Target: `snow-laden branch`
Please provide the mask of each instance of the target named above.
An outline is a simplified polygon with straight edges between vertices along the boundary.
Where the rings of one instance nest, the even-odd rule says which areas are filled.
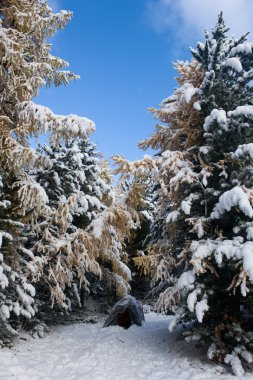
[[[240,209],[246,216],[253,217],[253,210],[250,203],[248,196],[242,189],[241,187],[237,186],[232,189],[223,193],[219,199],[219,201],[215,206],[212,213],[211,214],[211,218],[214,219],[219,219],[221,215],[223,215],[226,211],[228,212],[230,211],[232,207],[239,207]]]
[[[66,138],[77,137],[87,138],[89,134],[95,131],[95,126],[94,122],[89,119],[85,117],[81,117],[76,115],[69,115],[67,116],[54,114],[49,108],[44,106],[38,105],[31,101],[27,101],[29,102],[24,102],[19,105],[19,118],[21,122],[28,124],[35,124],[37,130],[43,133],[50,132],[57,137],[62,136]]]

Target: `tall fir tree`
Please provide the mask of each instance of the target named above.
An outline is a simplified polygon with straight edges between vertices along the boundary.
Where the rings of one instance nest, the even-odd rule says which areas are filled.
[[[29,136],[37,136],[41,133],[48,132],[52,143],[56,143],[62,137],[67,138],[78,136],[86,137],[94,128],[94,123],[88,119],[72,115],[68,116],[56,115],[48,108],[35,104],[32,100],[38,93],[41,86],[54,84],[57,86],[68,83],[78,77],[70,72],[62,70],[68,63],[50,54],[51,45],[47,42],[47,38],[66,25],[72,16],[71,12],[62,11],[55,14],[45,1],[31,0],[5,0],[0,3],[0,171],[1,178],[0,189],[1,202],[0,207],[1,263],[0,302],[1,316],[0,314],[1,333],[5,331],[9,320],[16,317],[31,317],[35,311],[33,306],[35,289],[27,279],[30,272],[36,278],[36,269],[31,262],[34,258],[33,253],[25,248],[26,235],[25,231],[30,228],[34,228],[38,219],[42,216],[48,215],[50,211],[47,205],[49,199],[42,187],[26,172],[29,169],[43,165],[43,159],[37,155],[28,143]]]
[[[159,150],[158,156],[153,158],[153,168],[142,163],[133,163],[128,168],[131,172],[137,165],[142,176],[144,167],[147,176],[151,171],[156,190],[157,210],[151,233],[151,244],[146,255],[137,259],[137,264],[153,276],[153,284],[159,285],[162,290],[157,303],[158,311],[174,312],[175,316],[170,325],[171,330],[178,322],[192,322],[192,330],[186,332],[187,340],[198,340],[211,343],[208,352],[208,357],[216,361],[230,364],[235,374],[242,375],[244,371],[244,364],[253,362],[252,317],[253,291],[253,246],[252,239],[253,197],[252,167],[253,109],[253,44],[247,41],[247,34],[238,39],[226,37],[228,30],[220,13],[217,23],[210,36],[207,32],[205,44],[198,43],[196,50],[192,50],[193,60],[189,62],[177,62],[176,67],[180,75],[178,79],[179,85],[173,95],[163,101],[159,110],[151,110],[163,124],[158,126],[154,136],[140,144],[142,148],[152,147]]]
[[[188,339],[206,339],[211,337],[213,342],[208,351],[208,356],[213,359],[231,364],[235,374],[239,375],[243,373],[243,362],[252,362],[252,327],[245,322],[246,311],[252,311],[253,281],[252,272],[253,266],[251,226],[253,217],[252,200],[253,183],[251,178],[252,166],[251,156],[253,101],[252,93],[253,63],[252,43],[247,42],[246,34],[238,39],[228,38],[226,34],[228,30],[225,24],[221,13],[210,38],[206,32],[206,44],[198,44],[197,49],[192,51],[193,56],[204,72],[204,78],[199,85],[189,84],[183,94],[186,102],[192,106],[191,116],[197,113],[198,140],[184,147],[184,161],[177,173],[170,181],[170,193],[179,197],[178,202],[171,205],[173,209],[167,216],[167,225],[183,226],[184,238],[180,237],[181,244],[177,244],[179,257],[176,261],[176,278],[175,285],[164,292],[158,302],[159,309],[167,309],[171,304],[175,311],[175,321],[197,320]]]
[[[36,280],[36,288],[39,293],[38,297],[43,308],[48,310],[49,303],[48,293],[51,293],[51,305],[57,303],[65,308],[70,309],[72,304],[83,305],[84,294],[92,290],[91,278],[95,288],[100,281],[101,268],[98,262],[99,258],[99,251],[95,242],[89,234],[85,231],[93,219],[107,207],[112,197],[112,190],[110,176],[104,160],[99,160],[95,144],[88,140],[72,139],[67,141],[64,145],[60,144],[50,147],[46,145],[37,149],[38,153],[42,156],[45,163],[44,168],[34,169],[30,173],[39,184],[44,188],[49,200],[48,204],[51,209],[51,215],[41,219],[37,227],[37,234],[31,234],[29,245],[37,257],[41,257],[44,261],[43,269]],[[93,280],[91,273],[97,276]]]

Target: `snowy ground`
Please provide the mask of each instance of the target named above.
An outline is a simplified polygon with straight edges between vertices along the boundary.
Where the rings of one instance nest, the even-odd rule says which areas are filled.
[[[26,341],[20,340],[13,349],[1,349],[0,354],[1,369],[0,374],[0,380],[145,380],[202,380],[207,379],[218,380],[236,380],[235,376],[229,375],[223,367],[210,363],[191,345],[178,338],[178,334],[168,332],[168,323],[169,317],[158,316],[154,313],[148,313],[146,317],[146,321],[143,327],[132,326],[128,331],[118,327],[102,328],[102,324],[77,324],[54,327],[52,332],[42,339],[36,339],[30,338]],[[244,379],[252,379],[253,375],[245,375]]]

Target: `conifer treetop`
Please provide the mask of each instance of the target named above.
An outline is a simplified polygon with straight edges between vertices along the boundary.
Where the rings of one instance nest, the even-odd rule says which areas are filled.
[[[66,85],[71,81],[80,78],[71,72],[63,69],[68,66],[67,62],[51,54],[51,44],[48,43],[47,38],[54,35],[57,30],[64,28],[72,16],[72,12],[62,11],[55,14],[45,1],[33,0],[3,0],[0,5],[0,55],[1,61],[0,65],[1,85],[1,98],[0,121],[4,136],[12,140],[6,142],[6,146],[10,144],[18,149],[17,143],[26,144],[29,136],[37,137],[41,133],[50,132],[52,143],[56,143],[62,137],[67,138],[78,136],[84,138],[96,128],[91,120],[73,115],[68,116],[56,115],[48,108],[35,104],[32,100],[38,93],[40,88],[45,85],[49,86],[53,84],[57,86]]]

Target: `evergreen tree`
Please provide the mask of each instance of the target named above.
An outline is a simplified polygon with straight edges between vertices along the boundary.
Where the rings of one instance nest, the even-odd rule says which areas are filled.
[[[31,280],[37,275],[36,268],[32,263],[35,259],[33,253],[25,247],[27,229],[35,229],[37,220],[51,213],[47,205],[48,198],[43,188],[26,172],[32,168],[43,165],[43,159],[34,152],[28,145],[28,136],[38,137],[39,133],[49,132],[52,143],[59,141],[61,137],[68,138],[75,136],[87,137],[88,133],[94,130],[94,123],[87,119],[73,115],[67,116],[56,115],[49,109],[36,104],[31,100],[38,94],[39,88],[45,84],[49,86],[53,83],[58,86],[77,78],[72,72],[62,70],[68,63],[50,54],[51,46],[47,41],[47,37],[53,36],[57,29],[63,28],[70,19],[72,14],[65,11],[54,14],[45,1],[11,0],[3,0],[0,4],[0,153],[0,193],[1,201],[0,205],[1,265],[1,296],[0,305],[1,313],[0,318],[1,326],[7,326],[7,322],[11,318],[23,316],[30,318],[34,313],[34,289],[27,279]],[[5,330],[1,328],[1,334]]]
[[[85,231],[95,216],[107,207],[106,202],[110,201],[112,190],[109,176],[104,160],[99,160],[95,145],[88,140],[72,139],[61,145],[50,147],[46,146],[38,148],[38,153],[42,155],[45,162],[44,168],[33,170],[32,174],[36,180],[45,190],[49,199],[49,205],[51,209],[51,215],[41,220],[37,228],[37,234],[30,239],[30,245],[37,258],[41,257],[44,261],[43,267],[37,279],[36,289],[39,293],[39,298],[44,308],[50,305],[47,293],[51,294],[51,305],[57,303],[69,310],[74,301],[79,307],[83,302],[84,293],[89,293],[92,287],[96,288],[101,279],[101,268],[98,262],[99,256],[99,251],[92,237]],[[94,280],[90,273],[96,275]]]
[[[49,205],[55,210],[58,206],[60,201],[64,201],[74,194],[78,194],[78,202],[72,215],[73,219],[72,224],[72,230],[79,227],[85,229],[98,212],[105,208],[105,202],[110,202],[110,193],[111,189],[110,178],[105,174],[104,161],[99,159],[99,155],[96,149],[96,145],[89,140],[72,139],[68,141],[63,145],[57,145],[57,147],[52,147],[46,146],[38,148],[38,153],[42,155],[46,160],[46,167],[35,171],[35,178],[45,190],[49,199]]]
[[[40,305],[44,310],[56,304],[68,310],[75,304],[79,306],[84,305],[84,294],[95,293],[106,300],[112,294],[111,287],[118,296],[124,296],[130,291],[131,271],[128,264],[127,240],[131,239],[132,233],[140,224],[140,218],[136,208],[142,193],[140,185],[129,188],[121,187],[112,190],[110,175],[105,161],[98,159],[94,144],[87,140],[71,140],[57,147],[44,147],[38,149],[45,163],[43,169],[33,170],[32,175],[43,187],[49,199],[50,213],[45,219],[41,219],[36,228],[37,235],[32,235],[30,246],[34,256],[37,276],[33,279],[36,283]],[[49,304],[48,292],[52,296]]]
[[[245,322],[245,312],[252,310],[252,271],[253,267],[251,226],[253,214],[252,203],[252,153],[251,149],[253,134],[252,116],[253,112],[252,82],[253,74],[253,60],[252,43],[247,42],[247,34],[238,39],[228,38],[226,34],[228,30],[221,14],[211,36],[207,34],[205,44],[199,43],[196,50],[191,51],[204,76],[201,83],[197,84],[187,81],[176,91],[183,91],[179,99],[192,107],[190,114],[195,119],[192,127],[197,126],[195,141],[187,142],[192,135],[186,134],[176,140],[184,148],[181,160],[178,151],[164,151],[161,167],[169,173],[174,162],[176,169],[169,183],[170,200],[169,204],[170,208],[166,218],[168,229],[175,227],[176,246],[172,247],[170,256],[175,261],[175,268],[172,272],[174,285],[161,294],[158,304],[159,309],[174,309],[176,315],[171,327],[177,321],[197,320],[188,339],[206,339],[210,336],[213,342],[207,354],[210,358],[230,363],[237,376],[243,373],[242,361],[252,362],[252,331]]]
[[[14,202],[14,198],[18,199],[18,194],[17,189],[13,188],[13,183],[8,182],[9,176],[3,172],[0,178],[0,268],[0,334],[7,336],[16,332],[9,323],[9,319],[15,316],[20,318],[23,317],[30,318],[35,314],[34,301],[35,289],[31,283],[27,280],[27,274],[29,270],[29,263],[23,258],[27,256],[28,251],[24,247],[24,238],[22,232],[24,225],[20,216],[15,209],[15,206],[19,206],[19,202]]]
[[[205,44],[198,43],[196,50],[192,50],[193,62],[179,62],[175,65],[181,75],[178,79],[179,85],[172,96],[162,102],[160,110],[152,110],[157,118],[166,125],[157,126],[156,134],[140,144],[144,148],[151,147],[159,150],[159,156],[153,158],[153,178],[156,188],[158,210],[153,225],[151,244],[148,255],[139,258],[139,263],[145,270],[153,274],[153,283],[162,284],[162,291],[157,303],[157,309],[176,313],[170,326],[170,330],[179,322],[193,322],[192,330],[186,332],[187,340],[213,341],[207,353],[210,359],[231,364],[235,374],[242,375],[244,362],[252,362],[253,344],[252,319],[248,317],[252,311],[253,297],[252,220],[253,216],[252,201],[253,184],[252,179],[253,95],[252,83],[253,73],[253,44],[247,41],[247,34],[238,39],[227,37],[228,29],[225,24],[221,13],[217,23],[210,36],[207,32]]]

